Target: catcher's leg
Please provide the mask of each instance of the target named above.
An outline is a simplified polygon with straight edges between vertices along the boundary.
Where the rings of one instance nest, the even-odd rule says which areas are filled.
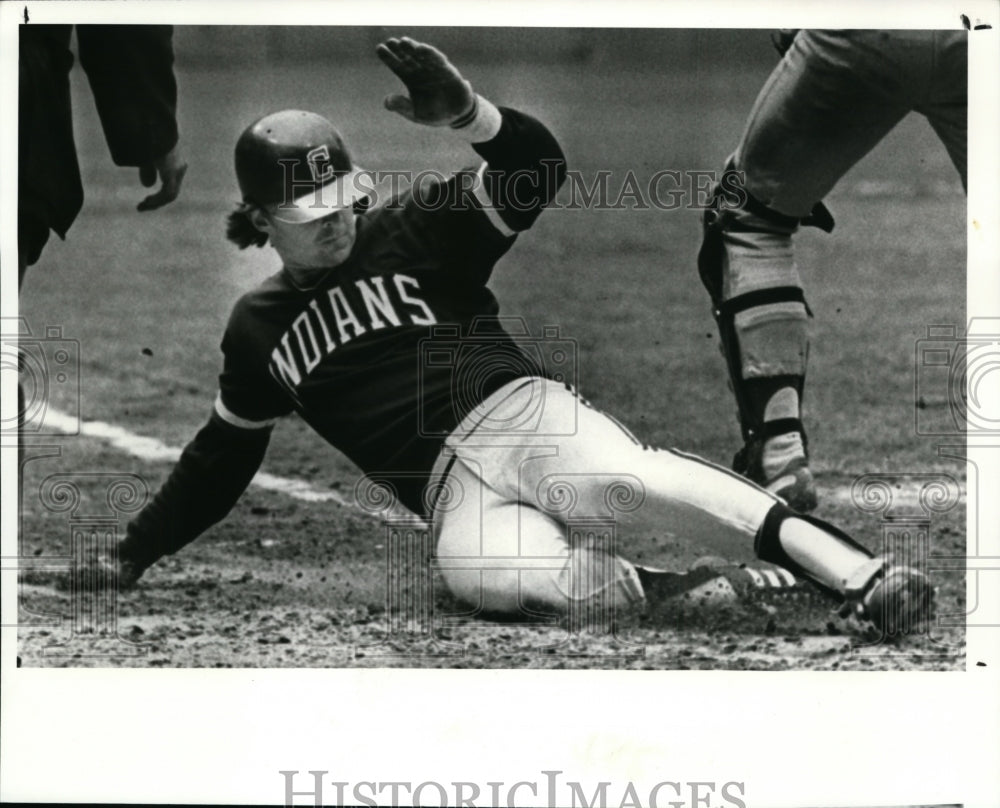
[[[800,223],[748,198],[743,207],[733,210],[709,210],[705,214],[703,243],[698,257],[699,273],[709,292],[741,424],[744,446],[733,462],[736,470],[787,500],[797,510],[807,511],[817,507],[815,487],[808,465],[806,439],[800,413],[808,350],[807,320],[809,314],[795,262],[791,238]]]
[[[738,470],[787,499],[794,508],[807,511],[816,505],[800,412],[808,353],[807,306],[794,259],[792,237],[801,222],[832,230],[833,220],[820,202],[849,168],[880,141],[905,114],[911,101],[900,94],[900,82],[888,76],[897,68],[880,54],[878,43],[848,32],[801,31],[757,97],[738,147],[705,216],[704,238],[698,261],[700,275],[711,296],[739,414],[745,445],[734,464]]]

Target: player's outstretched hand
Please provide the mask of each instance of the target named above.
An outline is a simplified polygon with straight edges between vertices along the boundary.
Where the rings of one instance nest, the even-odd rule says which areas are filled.
[[[161,180],[162,184],[157,192],[148,196],[137,205],[137,210],[141,212],[154,210],[172,202],[178,197],[183,179],[188,167],[180,152],[179,145],[175,145],[171,150],[161,157],[144,165],[139,167],[140,181],[144,187],[152,187],[155,183],[158,175]]]
[[[385,98],[385,107],[416,123],[433,126],[448,126],[468,115],[476,106],[475,95],[470,84],[442,52],[430,45],[404,37],[389,39],[377,46],[376,54],[405,84],[409,95],[391,94]]]

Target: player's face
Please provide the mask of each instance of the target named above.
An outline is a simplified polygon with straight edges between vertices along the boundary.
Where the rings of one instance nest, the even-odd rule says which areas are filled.
[[[348,208],[307,223],[289,223],[276,218],[271,211],[267,212],[267,231],[272,244],[282,258],[286,267],[307,269],[312,268],[330,268],[343,263],[352,251],[356,236],[356,215],[352,209]]]

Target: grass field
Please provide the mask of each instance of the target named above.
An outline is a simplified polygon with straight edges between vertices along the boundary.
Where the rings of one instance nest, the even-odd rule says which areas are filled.
[[[559,640],[558,628],[460,622],[446,636],[467,648],[463,656],[427,656],[440,646],[418,632],[392,639],[393,658],[357,648],[379,642],[385,621],[384,553],[379,524],[349,508],[252,488],[229,517],[188,549],[151,570],[137,592],[119,598],[119,634],[146,645],[136,659],[47,657],[45,647],[66,637],[69,622],[36,615],[68,614],[68,597],[45,587],[25,585],[21,657],[25,665],[300,666],[393,665],[475,665],[507,667],[952,668],[964,665],[962,629],[942,625],[903,646],[863,646],[871,639],[816,615],[787,610],[770,619],[742,612],[707,623],[632,628],[626,640],[573,638],[556,652],[534,650]],[[278,268],[272,250],[239,253],[223,237],[223,219],[237,197],[231,155],[236,136],[249,121],[282,106],[313,109],[340,123],[359,163],[371,169],[455,169],[471,161],[467,148],[381,111],[381,96],[396,87],[374,58],[365,66],[296,66],[263,71],[206,69],[181,71],[181,129],[191,166],[181,200],[161,212],[139,215],[133,208],[144,193],[131,171],[111,166],[82,76],[74,72],[78,143],[88,200],[66,243],[54,239],[25,282],[20,309],[36,336],[53,324],[80,344],[82,418],[112,424],[175,447],[183,446],[210,413],[221,355],[217,349],[229,310],[238,295]],[[862,473],[941,472],[964,482],[964,466],[938,455],[939,439],[915,431],[915,349],[930,325],[965,323],[965,204],[958,178],[926,121],[912,116],[845,178],[827,201],[838,222],[832,236],[805,230],[798,239],[800,267],[814,316],[806,415],[822,497],[820,512],[877,548],[882,529],[878,513],[862,512],[850,502],[850,484]],[[740,440],[707,300],[694,268],[700,238],[698,210],[624,209],[552,210],[503,258],[492,283],[506,314],[522,314],[534,329],[554,324],[580,347],[579,389],[630,427],[644,443],[679,447],[727,465]],[[724,163],[765,74],[713,67],[708,61],[669,72],[640,71],[598,77],[585,65],[471,65],[466,72],[483,95],[538,115],[561,139],[572,167],[585,174],[610,170],[612,189],[631,171],[645,179],[659,170],[714,170]],[[170,462],[137,460],[92,437],[66,437],[33,442],[61,447],[59,456],[29,460],[24,473],[22,555],[65,555],[69,544],[66,514],[44,509],[36,495],[42,480],[57,471],[138,473],[154,491],[170,470]],[[278,425],[263,470],[328,491],[350,492],[358,472],[294,418]],[[930,529],[932,554],[964,554],[964,507],[934,516]],[[964,580],[959,572],[937,573],[942,613],[964,613]],[[942,416],[948,406],[944,390],[922,403]],[[73,400],[57,389],[52,404],[72,411]],[[101,496],[93,479],[84,486],[88,496]]]

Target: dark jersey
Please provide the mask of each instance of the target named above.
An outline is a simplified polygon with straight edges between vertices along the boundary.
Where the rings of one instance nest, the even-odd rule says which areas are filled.
[[[422,487],[445,438],[476,403],[516,377],[543,374],[543,368],[511,339],[497,321],[498,303],[486,285],[495,264],[514,240],[490,221],[473,196],[460,200],[461,188],[473,189],[478,177],[460,173],[442,185],[432,180],[359,217],[356,243],[348,260],[330,271],[314,289],[302,292],[281,272],[237,302],[224,338],[225,368],[220,378],[220,414],[234,424],[274,418],[294,410],[325,439],[367,472],[392,485],[407,508],[420,512]],[[456,203],[438,208],[442,197]]]
[[[130,526],[129,542],[147,541],[147,556],[158,543],[156,556],[177,549],[230,509],[260,464],[272,420],[294,411],[368,474],[392,486],[403,505],[425,515],[424,488],[443,441],[473,407],[504,384],[519,377],[545,374],[536,356],[521,349],[500,325],[497,300],[486,286],[496,263],[555,193],[565,174],[563,154],[547,129],[530,116],[504,108],[498,136],[473,148],[488,162],[479,172],[461,172],[445,180],[430,180],[358,216],[356,242],[348,259],[328,272],[309,290],[298,289],[284,270],[238,300],[223,338],[224,365],[213,419],[187,447],[175,471],[147,509]],[[172,524],[167,536],[154,515]],[[218,494],[218,480],[225,478],[227,493]]]

